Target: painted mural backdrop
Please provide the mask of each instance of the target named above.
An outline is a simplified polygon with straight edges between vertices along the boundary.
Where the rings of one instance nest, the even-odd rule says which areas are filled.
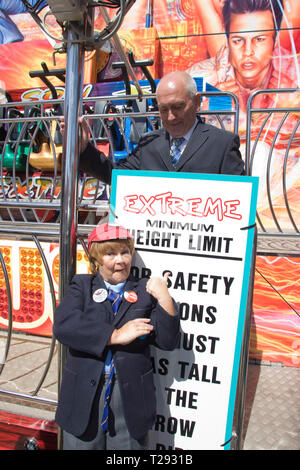
[[[136,60],[154,59],[154,64],[150,68],[153,78],[158,79],[164,74],[176,69],[189,71],[194,77],[202,77],[204,82],[221,90],[233,92],[237,95],[240,107],[239,130],[242,152],[245,153],[246,106],[249,95],[254,91],[284,88],[296,88],[300,86],[300,0],[137,0],[127,15],[118,34],[126,51],[132,51]],[[261,257],[257,259],[254,299],[254,311],[251,338],[251,354],[254,358],[279,362],[292,366],[299,366],[299,314],[299,280],[300,258]],[[49,69],[65,67],[65,54],[55,54],[56,66],[53,65],[53,46],[61,35],[54,18],[47,17],[47,25],[53,38],[48,38],[25,10],[22,2],[18,0],[0,0],[0,100],[11,99],[15,102],[25,96],[32,100],[51,95],[39,78],[30,78],[29,71],[41,70],[41,61],[45,62]],[[286,163],[287,169],[286,188],[290,210],[298,226],[300,225],[299,202],[300,183],[299,124],[299,114],[296,109],[282,121],[284,115],[273,113],[260,136],[253,163],[253,175],[264,176],[270,149],[273,148],[272,164],[269,169],[274,200],[274,209],[285,231],[292,231],[293,227],[287,215],[282,187],[282,170],[290,135],[294,133]],[[120,80],[120,71],[112,69],[111,63],[120,60],[117,53],[109,42],[99,51],[85,54],[85,84],[108,83]],[[299,107],[300,93],[266,93],[257,94],[253,104],[254,108]],[[265,228],[274,231],[274,223],[268,206],[266,185],[261,177],[258,206]],[[253,115],[251,138],[253,143],[258,134],[265,115]],[[104,22],[98,13],[95,23],[95,29],[101,30]],[[59,87],[59,95],[63,94],[63,85],[57,78],[52,82]],[[51,328],[39,328],[35,331],[40,334],[49,334]],[[41,16],[47,7],[41,9]],[[144,77],[138,73],[139,80]]]

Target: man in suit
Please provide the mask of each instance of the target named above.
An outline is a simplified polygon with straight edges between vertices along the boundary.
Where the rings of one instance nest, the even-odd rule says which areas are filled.
[[[239,136],[204,123],[196,117],[200,106],[201,96],[197,89],[194,79],[187,72],[177,71],[164,76],[157,85],[157,101],[162,122],[163,129],[152,131],[142,136],[137,146],[129,156],[114,163],[106,157],[88,142],[88,131],[87,126],[81,118],[82,131],[80,165],[80,169],[110,185],[112,169],[146,170],[155,171],[172,171],[221,174],[232,174],[239,175],[244,174],[244,164],[239,149]],[[172,144],[177,144],[175,152]]]
[[[150,344],[165,350],[171,350],[176,347],[179,336],[179,317],[177,308],[168,291],[166,278],[155,277],[148,279],[135,279],[130,273],[134,244],[131,234],[124,227],[106,224],[97,225],[88,238],[89,259],[92,274],[76,274],[54,315],[54,335],[60,342],[68,347],[68,354],[63,373],[56,417],[56,421],[63,430],[63,450],[147,450],[147,433],[154,423],[156,415],[156,402],[152,363],[150,355]]]

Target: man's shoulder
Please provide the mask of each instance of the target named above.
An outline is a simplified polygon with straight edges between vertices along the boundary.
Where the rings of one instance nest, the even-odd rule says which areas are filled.
[[[166,132],[164,128],[154,130],[144,133],[140,136],[138,144],[138,148],[140,148],[146,146],[151,145],[158,141],[163,137],[165,138],[166,136]]]
[[[157,129],[146,132],[142,134],[141,135],[140,139],[151,140],[156,139],[166,134],[164,133],[166,132],[164,128],[159,128],[161,129]]]
[[[199,123],[200,129],[203,131],[210,132],[210,133],[215,135],[216,136],[223,137],[227,139],[230,138],[230,139],[234,137],[236,134],[230,131],[202,121],[202,122]]]

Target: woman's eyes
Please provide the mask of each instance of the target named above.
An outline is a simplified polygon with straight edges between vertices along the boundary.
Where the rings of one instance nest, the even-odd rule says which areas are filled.
[[[129,250],[125,250],[119,253],[117,252],[107,252],[106,255],[107,256],[111,257],[118,256],[118,254],[121,254],[122,256],[127,255],[131,254],[130,253],[130,251]]]

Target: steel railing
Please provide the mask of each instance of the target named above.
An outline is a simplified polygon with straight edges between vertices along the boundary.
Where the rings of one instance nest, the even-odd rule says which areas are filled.
[[[299,202],[296,197],[300,182],[298,178],[299,172],[300,123],[299,119],[300,113],[300,89],[268,89],[255,91],[248,99],[247,108],[245,159],[247,174],[259,176],[261,192],[259,198],[257,212],[258,238],[258,252],[262,254],[299,255],[300,249],[300,218],[298,210]],[[277,97],[284,97],[288,94],[295,107],[276,106]],[[273,99],[273,107],[260,107],[255,105],[255,100],[263,97],[261,96]]]

